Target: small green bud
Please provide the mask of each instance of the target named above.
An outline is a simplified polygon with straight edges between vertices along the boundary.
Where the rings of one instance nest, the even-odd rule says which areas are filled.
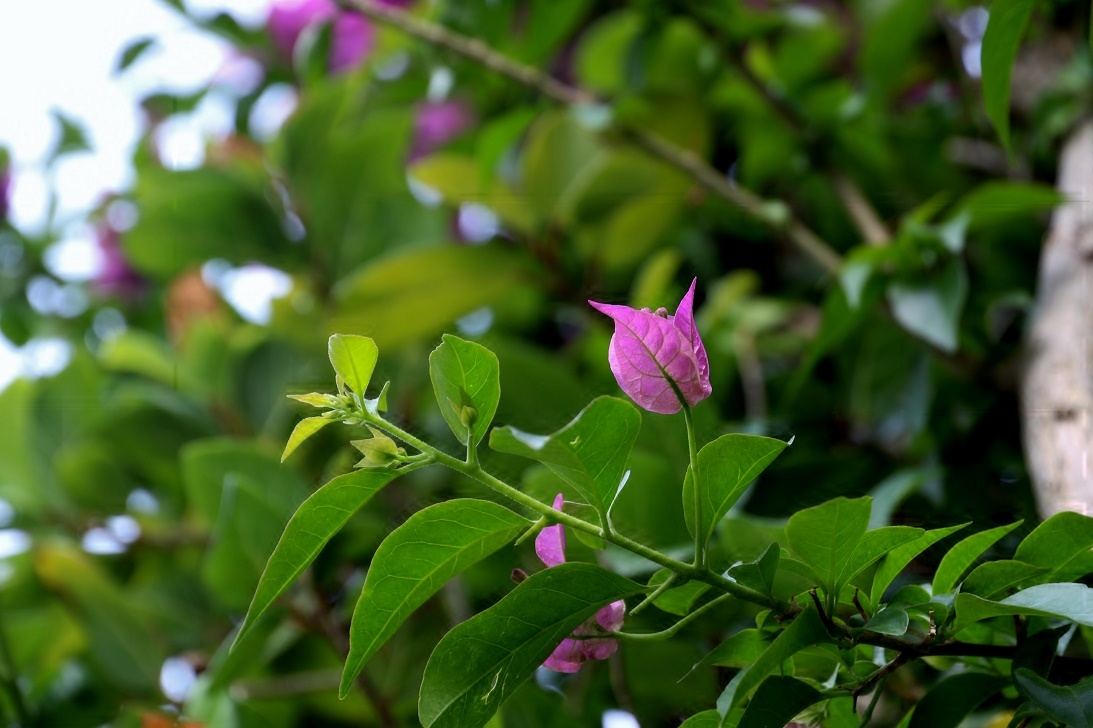
[[[351,441],[351,444],[363,454],[364,458],[355,465],[359,468],[383,468],[388,467],[400,461],[405,455],[405,451],[397,446],[395,442],[384,433],[373,428],[369,427],[374,437],[368,439]]]

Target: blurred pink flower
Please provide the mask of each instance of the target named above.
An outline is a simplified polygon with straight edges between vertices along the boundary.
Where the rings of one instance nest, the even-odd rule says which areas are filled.
[[[456,99],[436,102],[428,101],[419,104],[414,121],[414,132],[410,159],[418,159],[430,154],[440,147],[464,133],[472,124],[475,118],[472,109],[463,101]]]
[[[103,296],[130,299],[136,298],[143,292],[145,283],[141,275],[132,268],[125,257],[118,231],[104,222],[99,225],[96,232],[97,242],[101,257],[101,263],[99,271],[92,282],[93,287]]]
[[[543,664],[546,668],[565,673],[576,673],[587,660],[605,660],[618,650],[617,639],[604,637],[589,639],[565,638]],[[574,637],[586,637],[619,630],[623,624],[625,613],[625,601],[619,600],[602,608],[591,618],[574,630]],[[538,535],[535,544],[536,553],[548,568],[565,563],[565,537],[562,524],[545,527]],[[561,511],[565,499],[560,492],[554,500],[553,507]]]
[[[12,175],[10,166],[3,162],[3,157],[0,156],[0,222],[7,220],[10,209],[10,192]]]
[[[273,43],[282,53],[291,58],[301,34],[311,26],[333,20],[329,67],[332,72],[339,72],[351,69],[360,63],[373,48],[374,30],[370,22],[358,14],[340,11],[331,0],[281,0],[273,5],[269,14],[267,25]]]
[[[590,305],[614,320],[615,330],[610,343],[608,359],[611,370],[621,388],[640,406],[649,411],[664,414],[677,413],[682,407],[681,397],[689,407],[694,405],[711,395],[708,358],[694,321],[693,302],[696,278],[672,316],[662,308],[653,313],[646,309],[638,310],[622,305],[605,304],[589,301]]]

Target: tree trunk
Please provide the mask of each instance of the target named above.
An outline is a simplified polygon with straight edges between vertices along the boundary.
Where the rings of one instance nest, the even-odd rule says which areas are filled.
[[[1055,210],[1041,257],[1036,307],[1027,342],[1027,358],[1022,384],[1024,444],[1029,471],[1041,515],[1045,518],[1064,510],[1093,513],[1093,485],[1089,470],[1089,451],[1093,443],[1093,379],[1090,362],[1093,357],[1093,121],[1080,126],[1067,141],[1060,159],[1057,187],[1071,201]]]

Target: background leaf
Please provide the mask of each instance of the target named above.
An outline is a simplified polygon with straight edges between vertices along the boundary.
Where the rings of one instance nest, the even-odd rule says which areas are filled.
[[[489,430],[500,398],[499,364],[496,355],[481,345],[446,334],[441,343],[429,356],[430,375],[440,411],[450,427],[462,444],[476,446]],[[463,392],[469,396],[476,411],[474,421],[469,428],[461,421],[458,409],[462,407]]]
[[[1008,150],[1010,146],[1010,85],[1013,67],[1035,0],[994,0],[990,6],[990,15],[982,45],[983,97],[987,114],[997,131],[1003,146]]]

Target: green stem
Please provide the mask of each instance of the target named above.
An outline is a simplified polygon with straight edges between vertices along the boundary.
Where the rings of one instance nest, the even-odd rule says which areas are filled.
[[[644,600],[632,609],[629,614],[633,616],[644,610],[647,606],[651,604],[673,585],[679,577],[677,573],[672,573],[660,584],[656,588],[653,592],[646,596]]]
[[[706,543],[701,518],[701,501],[699,484],[698,459],[697,444],[692,409],[681,399],[688,439],[690,466],[693,487],[694,513],[695,548],[694,567],[700,569],[705,569],[707,561],[706,554]]]
[[[610,636],[635,641],[653,641],[671,638],[686,625],[714,607],[729,598],[732,594],[725,594],[714,599],[687,615],[670,627],[662,631],[651,633],[635,633],[613,632]]]
[[[359,416],[366,421],[420,451],[431,455],[435,462],[474,479],[510,499],[552,521],[589,534],[606,541],[690,579],[701,581],[737,598],[771,609],[780,614],[793,614],[797,611],[789,604],[772,598],[709,570],[679,561],[616,532],[606,534],[602,528],[555,509],[522,492],[482,469],[479,465],[468,463],[432,446],[384,419],[363,411]]]

